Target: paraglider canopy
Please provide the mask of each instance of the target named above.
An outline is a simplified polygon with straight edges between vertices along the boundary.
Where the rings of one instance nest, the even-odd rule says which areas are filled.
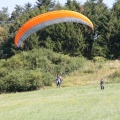
[[[84,24],[90,27],[90,29],[91,27],[93,31],[94,28],[92,22],[85,16],[77,12],[72,11],[68,10],[56,10],[58,11],[53,11],[41,14],[29,20],[24,24],[21,26],[17,33],[15,37],[15,40],[14,41],[16,46],[19,47],[20,47],[21,43],[29,36],[33,33],[41,29],[50,25],[51,25],[63,22],[74,22]]]

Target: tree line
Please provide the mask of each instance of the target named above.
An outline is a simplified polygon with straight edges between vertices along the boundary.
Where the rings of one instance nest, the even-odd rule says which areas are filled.
[[[0,58],[3,59],[7,59],[16,54],[22,51],[28,51],[33,49],[46,48],[54,51],[60,53],[66,54],[72,56],[83,56],[89,59],[93,59],[94,57],[99,56],[103,57],[107,59],[119,59],[120,57],[120,39],[119,41],[120,33],[120,0],[115,0],[117,1],[113,4],[112,8],[109,8],[105,3],[104,5],[103,0],[91,0],[87,1],[83,4],[82,4],[76,0],[67,0],[65,4],[63,5],[58,2],[51,0],[36,0],[36,4],[34,6],[30,3],[26,3],[24,6],[16,5],[13,12],[9,16],[8,12],[8,8],[4,8],[4,6],[0,12]],[[25,40],[21,47],[19,49],[14,45],[14,41],[15,35],[18,30],[25,22],[34,17],[40,14],[50,11],[59,10],[63,10],[61,9],[76,11],[83,14],[89,18],[93,23],[97,34],[97,38],[95,40],[94,35],[94,34],[92,30],[86,26],[81,24],[75,23],[69,22],[71,23],[63,23],[52,25],[41,30],[33,34]]]

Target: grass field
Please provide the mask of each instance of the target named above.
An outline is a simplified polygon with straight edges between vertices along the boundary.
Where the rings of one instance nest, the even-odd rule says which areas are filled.
[[[120,85],[119,83],[117,84],[106,84],[104,90],[101,90],[99,84],[82,86],[64,87],[59,88],[53,87],[31,92],[16,93],[6,94],[1,94],[0,97],[0,119],[3,120],[120,120]]]

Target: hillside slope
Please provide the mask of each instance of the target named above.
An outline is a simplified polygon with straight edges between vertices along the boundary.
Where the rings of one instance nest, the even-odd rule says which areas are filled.
[[[43,88],[47,86],[56,86],[55,81],[56,76],[57,74],[61,74],[63,78],[62,86],[84,85],[91,84],[95,84],[99,83],[100,79],[104,78],[106,83],[112,83],[112,82],[116,83],[120,82],[120,60],[110,61],[106,60],[100,61],[90,61],[83,57],[72,57],[58,53],[56,53],[50,50],[44,49],[34,49],[34,50],[26,52],[22,52],[17,54],[9,59],[6,60],[2,59],[0,61],[0,93],[7,92],[17,92],[30,91],[39,89]],[[97,57],[100,58],[102,57]]]
[[[120,60],[115,60],[113,61],[108,61],[100,63],[100,62],[95,63],[91,61],[87,61],[85,65],[84,63],[84,67],[83,67],[77,71],[75,71],[69,75],[65,77],[63,82],[63,86],[81,85],[91,84],[95,84],[99,83],[102,78],[105,79],[105,82],[108,83],[120,82]]]

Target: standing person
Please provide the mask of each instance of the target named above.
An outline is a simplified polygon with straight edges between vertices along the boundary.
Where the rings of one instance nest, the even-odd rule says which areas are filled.
[[[60,87],[61,86],[62,78],[59,74],[58,74],[56,78],[56,83],[57,87]]]
[[[105,85],[104,80],[105,79],[101,79],[100,83],[101,89],[104,89],[104,83]]]

